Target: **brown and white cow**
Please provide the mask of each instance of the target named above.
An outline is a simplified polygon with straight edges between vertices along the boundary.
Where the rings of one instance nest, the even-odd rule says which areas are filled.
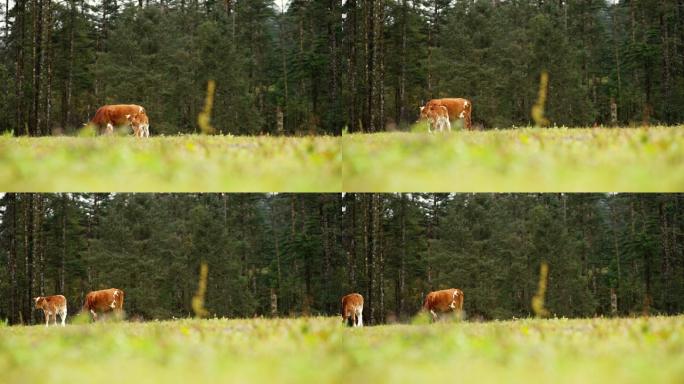
[[[357,293],[352,293],[347,295],[342,298],[342,309],[341,313],[343,318],[343,322],[352,327],[362,327],[363,325],[362,314],[364,301],[363,296]]]
[[[464,119],[464,129],[471,130],[472,128],[471,116],[472,112],[472,104],[469,100],[461,98],[442,98],[440,99],[430,99],[421,109],[421,117],[424,118],[440,108],[437,108],[443,106],[447,108],[449,118],[452,122],[457,119]]]
[[[95,321],[98,317],[97,312],[105,313],[113,312],[118,316],[122,316],[124,297],[124,291],[116,288],[112,288],[103,290],[92,291],[87,294],[85,298],[85,302],[83,307],[83,311],[87,311],[91,313]]]
[[[49,326],[50,317],[54,316],[54,325],[57,325],[57,315],[59,314],[61,321],[61,325],[65,327],[65,322],[67,315],[67,303],[66,298],[62,295],[54,295],[52,296],[41,296],[33,298],[34,300],[36,309],[42,309],[45,317],[46,327]]]
[[[424,301],[423,308],[425,311],[429,311],[433,318],[433,320],[437,320],[437,312],[442,313],[454,311],[459,315],[463,308],[464,293],[460,289],[452,288],[449,289],[434,291],[427,294]]]
[[[429,124],[428,131],[431,132],[430,126],[432,127],[437,131],[441,132],[445,130],[451,132],[451,126],[449,118],[448,109],[444,106],[434,106],[429,107],[421,106],[421,118],[425,118],[429,120]]]
[[[96,126],[101,130],[104,128],[106,134],[112,134],[115,126],[131,125],[135,137],[149,137],[149,120],[145,110],[142,106],[133,104],[122,104],[118,105],[105,105],[101,107],[96,111],[95,116],[91,119],[90,123]]]

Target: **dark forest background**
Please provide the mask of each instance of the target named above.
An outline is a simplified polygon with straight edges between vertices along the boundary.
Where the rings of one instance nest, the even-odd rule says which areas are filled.
[[[563,125],[684,123],[684,0],[579,1],[557,0],[366,0],[275,0],[161,0],[157,1],[7,0],[0,9],[4,21],[0,33],[0,129],[20,134],[43,135],[55,132],[70,132],[90,118],[98,106],[107,103],[140,103],[148,109],[154,133],[196,132],[196,118],[203,104],[209,78],[217,81],[213,123],[222,133],[243,134],[340,133],[345,126],[349,131],[374,131],[406,127],[417,118],[419,105],[431,97],[464,97],[472,99],[476,126],[505,127],[530,124],[529,112],[537,97],[540,73],[545,69],[550,75],[546,113],[552,124]],[[611,99],[618,111],[614,122],[611,116]]]
[[[404,321],[417,312],[427,291],[454,286],[463,289],[468,319],[502,319],[532,316],[531,301],[537,289],[540,265],[544,260],[549,266],[546,306],[552,315],[569,317],[681,313],[684,309],[684,194],[171,194],[5,194],[0,198],[0,318],[13,323],[34,322],[40,314],[32,309],[32,296],[62,293],[68,298],[70,314],[77,313],[88,290],[116,287],[126,291],[125,308],[130,318],[159,319],[192,316],[191,299],[197,290],[200,262],[208,263],[206,307],[211,315],[233,317],[338,314],[340,296],[354,290],[366,298],[366,320],[372,323]]]

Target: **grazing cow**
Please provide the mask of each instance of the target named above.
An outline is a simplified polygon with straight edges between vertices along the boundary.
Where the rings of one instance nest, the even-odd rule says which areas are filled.
[[[345,323],[351,327],[362,327],[363,325],[362,317],[363,307],[364,301],[363,296],[357,293],[352,293],[347,295],[342,298],[342,309],[341,313],[343,318],[343,323]]]
[[[460,119],[464,119],[464,129],[468,130],[472,129],[471,117],[472,111],[472,104],[469,100],[461,98],[444,98],[440,99],[433,99],[428,101],[424,107],[421,107],[421,117],[435,109],[438,106],[443,106],[447,108],[448,114],[450,120]]]
[[[463,292],[459,289],[452,288],[443,290],[435,291],[428,293],[424,301],[423,308],[425,311],[429,311],[433,318],[433,320],[437,320],[437,312],[443,313],[444,312],[455,311],[458,313],[462,312],[464,296]]]
[[[106,134],[112,134],[114,126],[131,125],[135,137],[149,137],[149,120],[145,110],[142,106],[132,104],[128,105],[105,105],[99,108],[90,123],[96,126],[101,130],[104,126]]]
[[[66,298],[62,295],[52,295],[54,296],[35,297],[34,300],[36,309],[42,309],[45,317],[46,327],[49,327],[50,316],[54,316],[54,325],[57,325],[57,315],[59,314],[61,321],[61,325],[65,327],[65,320],[67,316],[67,303]]]
[[[85,302],[83,307],[83,311],[87,311],[91,313],[95,321],[98,317],[97,312],[107,313],[113,311],[117,316],[121,315],[123,309],[124,291],[116,288],[111,288],[103,290],[92,291],[87,294],[85,298]]]

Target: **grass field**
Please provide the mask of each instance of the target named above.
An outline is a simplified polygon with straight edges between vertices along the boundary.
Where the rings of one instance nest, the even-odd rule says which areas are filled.
[[[192,191],[303,192],[341,191],[341,156],[338,138],[326,136],[312,137],[248,137],[187,135],[144,139],[129,137],[68,137],[16,138],[9,136],[0,137],[0,186],[2,191],[64,192],[69,191],[152,191],[156,192],[175,191]]]
[[[607,129],[602,128],[570,129],[563,128],[545,129],[529,128],[471,132],[457,131],[450,134],[404,133],[348,134],[343,136],[343,190],[348,191],[409,192],[423,191],[427,192],[450,191],[484,192],[489,191],[516,192],[538,191],[561,192],[651,191],[655,192],[684,191],[684,126],[666,127]]]
[[[681,383],[684,376],[684,316],[625,319],[547,320],[523,320],[482,323],[446,323],[415,325],[391,325],[353,329],[342,327],[339,318],[220,320],[184,320],[142,323],[103,323],[91,325],[72,325],[47,329],[43,326],[0,328],[0,383],[47,383],[114,382],[159,383],[193,382],[382,383],[526,382],[583,383]]]

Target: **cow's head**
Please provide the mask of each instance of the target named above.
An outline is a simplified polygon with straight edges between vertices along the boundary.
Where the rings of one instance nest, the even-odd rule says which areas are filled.
[[[34,298],[33,299],[35,304],[35,308],[38,309],[42,309],[45,302],[46,301],[44,297],[36,297]]]
[[[134,132],[136,136],[142,136],[146,132],[148,132],[149,126],[149,120],[143,109],[142,113],[134,114],[127,114],[126,117]]]

